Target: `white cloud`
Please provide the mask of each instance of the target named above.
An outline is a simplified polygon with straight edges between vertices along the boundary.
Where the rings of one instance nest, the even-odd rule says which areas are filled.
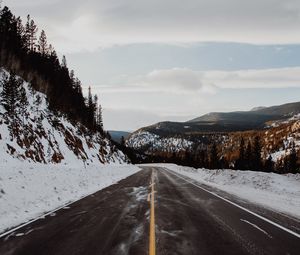
[[[300,88],[300,67],[293,67],[289,68],[264,69],[256,70],[247,70],[226,72],[224,71],[209,71],[204,73],[203,78],[203,83],[209,82],[216,85],[217,87],[222,88],[244,89],[245,88],[296,88],[294,87]]]
[[[166,92],[176,94],[192,94],[196,93],[201,94],[214,94],[220,89],[238,89],[261,88],[300,88],[300,67],[292,67],[290,68],[262,69],[256,70],[224,71],[197,71],[185,68],[177,68],[161,70],[155,70],[145,75],[130,77],[120,85],[111,84],[106,86],[100,86],[98,89],[103,92],[109,92],[113,93],[118,92]]]
[[[254,0],[250,1],[232,0],[188,0],[183,2],[179,0],[118,0],[114,1],[108,0],[89,0],[83,1],[75,0],[71,1],[59,0],[47,2],[31,0],[28,5],[24,5],[23,0],[11,0],[6,2],[20,15],[24,16],[28,13],[32,14],[41,26],[50,32],[50,37],[61,51],[68,51],[85,49],[89,50],[108,45],[117,44],[152,42],[169,43],[187,43],[205,41],[243,42],[261,44],[300,43],[300,0]]]
[[[203,87],[201,78],[201,74],[193,71],[189,69],[175,68],[174,69],[162,70],[155,70],[143,77],[140,77],[140,81],[137,82],[137,85],[141,84],[143,87],[147,87],[156,90],[171,92],[176,93],[193,91],[200,91]]]

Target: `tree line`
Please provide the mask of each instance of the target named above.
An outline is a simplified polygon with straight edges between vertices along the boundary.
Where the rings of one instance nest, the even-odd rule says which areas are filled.
[[[300,173],[300,166],[298,163],[298,158],[294,143],[292,144],[290,152],[284,159],[280,160],[275,163],[271,155],[268,155],[266,159],[262,157],[262,146],[259,135],[253,138],[248,140],[247,145],[243,137],[241,137],[237,157],[232,160],[228,159],[228,156],[223,155],[215,142],[207,146],[194,145],[192,148],[184,151],[162,153],[145,154],[139,151],[134,152],[140,157],[133,157],[133,161],[136,163],[149,163],[158,162],[171,163],[198,168],[215,169],[225,169],[246,170],[270,172],[283,173]],[[125,147],[124,139],[120,144]],[[132,154],[132,149],[130,149]]]
[[[30,82],[35,90],[39,91],[46,94],[49,104],[51,110],[58,111],[64,114],[71,120],[80,122],[91,130],[103,133],[102,109],[97,97],[92,95],[90,87],[87,99],[83,95],[81,82],[75,75],[73,70],[69,70],[65,55],[60,62],[54,47],[48,43],[46,33],[43,29],[38,36],[38,28],[34,20],[28,14],[26,24],[23,24],[21,18],[14,16],[7,6],[0,8],[0,65],[12,73],[12,77],[4,81],[8,89],[2,93],[18,94],[17,87],[19,87],[16,75],[23,77],[26,81]],[[6,109],[12,113],[14,99],[12,97],[10,101],[4,102]]]

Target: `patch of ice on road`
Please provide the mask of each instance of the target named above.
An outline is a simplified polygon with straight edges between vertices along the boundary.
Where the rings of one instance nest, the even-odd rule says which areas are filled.
[[[143,186],[139,186],[141,187],[135,187],[133,188],[133,192],[130,194],[136,197],[136,201],[139,201],[146,200],[148,195],[148,188]]]
[[[166,234],[170,236],[175,237],[179,235],[181,232],[182,234],[182,230],[178,230],[170,231],[162,230],[160,231],[162,234]]]
[[[257,229],[266,235],[270,238],[272,238],[272,236],[267,232],[261,228],[259,227],[255,224],[243,219],[240,219],[241,221],[246,223]]]

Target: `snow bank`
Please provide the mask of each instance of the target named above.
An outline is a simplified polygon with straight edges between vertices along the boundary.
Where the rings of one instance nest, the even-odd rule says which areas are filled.
[[[281,175],[273,173],[256,172],[252,171],[219,170],[197,169],[179,166],[172,164],[159,164],[156,166],[163,166],[175,172],[183,175],[202,183],[219,189],[265,207],[300,218],[300,174],[292,175],[294,174]]]
[[[37,217],[47,212],[88,195],[115,183],[122,179],[139,171],[138,167],[130,165],[90,165],[85,168],[82,164],[75,167],[64,165],[51,165],[23,163],[23,164],[7,167],[7,165],[0,165],[0,233],[7,229]]]

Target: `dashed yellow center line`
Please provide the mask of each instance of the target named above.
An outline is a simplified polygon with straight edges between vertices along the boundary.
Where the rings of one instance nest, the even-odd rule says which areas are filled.
[[[149,246],[149,255],[155,255],[156,253],[155,233],[155,199],[154,195],[155,193],[154,184],[155,186],[154,179],[154,175],[152,170],[151,180],[151,184],[150,185],[151,189],[150,198],[151,196],[150,203],[150,221]]]

